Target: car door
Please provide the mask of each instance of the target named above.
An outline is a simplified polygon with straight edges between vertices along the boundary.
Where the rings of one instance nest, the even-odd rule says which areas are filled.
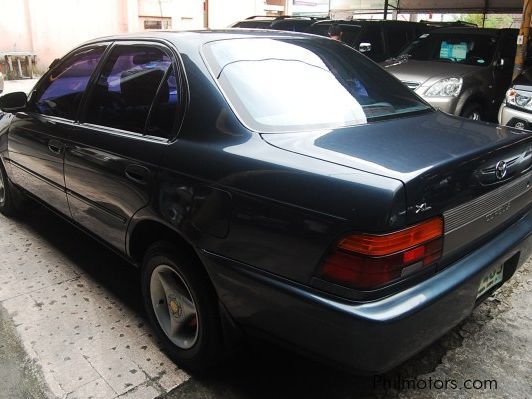
[[[88,82],[106,48],[106,43],[80,49],[67,56],[63,61],[47,72],[30,97],[26,111],[15,114],[8,135],[8,147],[12,168],[12,178],[14,182],[65,215],[70,215],[65,189],[63,169],[65,142],[75,124],[75,120],[80,102]]]
[[[158,44],[143,42],[118,42],[111,48],[85,100],[79,126],[73,130],[66,147],[65,160],[65,181],[72,217],[78,223],[120,250],[124,250],[125,237],[127,225],[134,213],[148,204],[154,185],[154,179],[157,173],[157,164],[171,135],[181,97],[181,91],[177,83],[177,67],[170,50]]]
[[[413,30],[411,24],[407,23],[392,23],[383,25],[385,38],[386,48],[386,58],[394,57],[398,55],[401,50],[409,43],[413,40]]]

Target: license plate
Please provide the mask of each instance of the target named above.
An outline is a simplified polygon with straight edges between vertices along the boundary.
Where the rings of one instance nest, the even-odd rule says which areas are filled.
[[[478,298],[488,291],[489,289],[498,284],[503,280],[503,267],[502,263],[499,267],[495,268],[490,271],[483,277],[481,281],[478,289],[476,298]]]

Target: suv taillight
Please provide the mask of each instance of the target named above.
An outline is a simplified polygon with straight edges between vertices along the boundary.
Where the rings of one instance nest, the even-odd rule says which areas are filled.
[[[443,222],[442,218],[434,218],[400,231],[382,235],[362,234],[350,235],[340,240],[333,251],[325,260],[321,269],[320,278],[342,285],[360,289],[373,289],[383,286],[400,278],[412,271],[416,271],[437,261],[441,256],[442,248]]]

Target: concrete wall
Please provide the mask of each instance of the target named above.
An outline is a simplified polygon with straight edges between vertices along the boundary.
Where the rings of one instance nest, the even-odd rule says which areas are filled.
[[[203,27],[203,0],[35,0],[0,0],[0,52],[23,51],[37,53],[37,71],[44,71],[54,59],[60,57],[77,45],[92,38],[127,32],[133,32],[144,30],[140,20],[141,16],[172,18],[172,29],[198,29]]]
[[[27,6],[28,1],[20,1],[14,2],[10,0],[0,0],[0,51],[31,51],[32,48],[30,24]]]
[[[89,2],[82,0],[29,0],[31,16],[31,26],[34,50],[38,56],[41,66],[46,66],[54,59],[61,56],[77,45],[92,38],[104,36],[115,33],[127,31],[127,17],[126,10],[122,2],[103,0],[93,0]]]
[[[82,0],[0,0],[0,52],[15,51],[25,51],[37,53],[37,70],[45,70],[51,61],[67,52],[75,46],[92,38],[128,31],[128,22],[127,3],[123,1],[95,0],[88,1]]]
[[[189,29],[200,29],[204,27],[203,20],[203,0],[139,0],[138,7],[138,17],[144,17],[148,16],[153,17],[172,17],[172,28],[180,30]]]

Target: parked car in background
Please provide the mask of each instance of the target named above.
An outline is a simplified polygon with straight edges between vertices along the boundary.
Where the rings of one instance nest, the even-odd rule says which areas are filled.
[[[272,23],[280,17],[264,16],[250,16],[244,20],[236,22],[229,26],[231,28],[237,28],[258,29],[267,29]]]
[[[512,85],[508,91],[499,111],[498,120],[500,124],[514,127],[520,129],[532,130],[532,68],[529,68],[524,71],[513,81]]]
[[[22,195],[34,197],[138,266],[147,315],[169,355],[182,366],[194,370],[204,369],[220,358],[226,343],[242,333],[259,335],[357,372],[379,373],[393,368],[447,332],[514,274],[532,252],[532,132],[485,124],[438,112],[365,56],[339,42],[313,35],[270,31],[155,32],[108,37],[87,42],[69,53],[43,76],[29,97],[20,92],[0,96],[0,108],[9,115],[0,120],[0,211],[8,216],[20,211]]]
[[[445,112],[473,119],[494,121],[506,91],[510,84],[512,76],[518,30],[514,29],[493,29],[452,27],[438,29],[422,35],[403,50],[398,56],[387,61],[384,65],[386,69],[433,106]]]
[[[271,25],[269,29],[281,30],[286,31],[302,32],[306,32],[311,25],[323,18],[307,17],[295,17],[291,18],[285,18],[274,21]]]
[[[432,29],[423,24],[412,22],[380,20],[359,20],[347,21],[325,20],[316,22],[307,29],[307,32],[323,36],[328,36],[329,27],[333,24],[339,25],[342,31],[342,41],[348,45],[361,52],[376,62],[381,62],[391,57],[395,56],[409,43],[422,34]]]
[[[236,22],[229,27],[234,28],[238,28],[271,29],[289,31],[302,32],[306,31],[308,27],[317,21],[324,18],[310,17],[304,17],[282,16],[277,17],[261,16],[252,16],[245,20]]]
[[[3,91],[4,89],[4,79],[3,74],[4,73],[0,72],[0,95]]]

